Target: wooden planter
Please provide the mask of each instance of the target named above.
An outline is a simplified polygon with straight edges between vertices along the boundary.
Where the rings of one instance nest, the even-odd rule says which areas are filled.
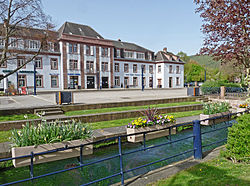
[[[147,127],[135,128],[136,129],[131,128],[127,128],[127,134],[131,134],[138,133],[142,132],[149,131],[157,130],[165,128],[170,125],[163,125],[165,126],[160,125],[156,125],[154,126]],[[166,130],[163,130],[152,132],[146,134],[146,140],[148,140],[158,138],[169,135],[169,129],[164,129]],[[127,140],[130,142],[136,143],[137,142],[142,142],[143,140],[143,134],[138,134],[140,135],[135,135],[127,136]],[[171,129],[171,134],[176,134],[176,127],[175,127]],[[171,123],[171,126],[173,124],[175,123]]]
[[[226,115],[230,114],[230,112],[224,112],[220,113],[209,115],[200,114],[200,120],[202,120],[206,119],[220,116],[224,116],[226,117],[222,117],[217,119],[211,120],[201,121],[201,125],[211,125],[220,123],[226,121],[228,121],[228,116],[225,116]],[[231,119],[231,115],[229,119],[230,121]]]
[[[82,144],[86,144],[93,141],[91,140],[93,139],[87,139],[85,140],[76,140],[64,142],[48,144],[44,144],[36,146],[17,147],[13,148],[12,149],[12,157],[17,157],[19,156],[30,155],[32,151],[34,153],[38,153],[52,150],[65,147],[65,145],[68,145],[68,147],[81,145]],[[36,164],[60,160],[69,158],[78,157],[80,156],[80,148],[75,148],[73,149],[72,149],[41,155],[34,156],[33,163]],[[14,167],[19,167],[26,166],[30,165],[31,160],[30,156],[29,158],[24,158],[16,159],[12,160],[13,162]],[[83,149],[83,155],[88,155],[93,154],[93,145],[85,145]]]

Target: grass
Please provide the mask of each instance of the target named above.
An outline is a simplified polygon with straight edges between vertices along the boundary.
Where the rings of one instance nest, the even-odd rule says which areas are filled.
[[[9,141],[9,137],[11,136],[11,131],[0,131],[0,143],[4,142]]]
[[[188,185],[197,186],[224,185],[230,186],[237,185],[250,185],[250,168],[249,164],[243,163],[238,163],[234,164],[234,163],[222,157],[215,158],[216,159],[200,164],[188,169],[182,171],[173,176],[166,179],[160,180],[157,182],[149,185],[158,186],[169,186],[175,185],[190,186]]]
[[[0,122],[5,121],[10,121],[23,120],[27,120],[24,118],[24,114],[20,114],[18,115],[14,115],[0,116]],[[39,117],[37,115],[33,114],[26,114],[29,120],[30,119],[38,119]]]
[[[128,118],[124,119],[116,120],[104,121],[92,123],[90,124],[92,129],[94,130],[99,129],[113,127],[122,126],[126,125],[134,119],[137,119],[135,118]],[[172,115],[176,118],[191,116],[198,115],[202,113],[202,110],[198,110],[196,111],[179,112],[173,113],[169,113],[167,114]],[[11,131],[0,131],[0,142],[5,142],[9,141],[9,137],[11,136]]]
[[[163,107],[180,106],[185,105],[202,104],[199,102],[181,102],[179,103],[175,103],[157,104],[153,105],[137,106],[120,107],[106,108],[98,109],[84,110],[70,111],[65,113],[66,116],[78,115],[91,114],[101,113],[114,112],[124,111],[135,110],[146,109],[149,107],[147,106],[159,108]]]
[[[94,130],[97,129],[113,127],[122,126],[126,125],[133,120],[137,118],[127,118],[125,119],[114,120],[108,121],[103,121],[99,122],[91,123],[91,125]],[[168,115],[172,115],[176,118],[191,116],[198,115],[202,113],[202,110],[197,110],[195,111],[179,112],[172,113],[168,113]]]

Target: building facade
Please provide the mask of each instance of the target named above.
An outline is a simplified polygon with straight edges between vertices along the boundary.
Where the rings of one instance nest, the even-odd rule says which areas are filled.
[[[140,88],[144,85],[144,88],[182,88],[184,84],[184,62],[177,56],[165,50],[155,53],[136,44],[122,41],[105,39],[98,33],[89,26],[65,22],[57,32],[51,32],[52,37],[47,48],[41,51],[37,57],[31,62],[17,72],[0,82],[0,89],[6,91],[11,85],[20,91],[20,88],[25,87],[30,90],[34,89],[34,83],[36,82],[37,91],[44,91],[70,89],[91,89],[114,88]],[[18,44],[13,45],[13,49],[19,51],[16,59],[5,64],[0,67],[0,76],[11,71],[17,67],[39,49],[39,39],[32,37],[21,39],[17,36],[10,39],[17,40]],[[31,28],[30,32],[38,32],[39,30]],[[4,46],[0,39],[0,49]],[[24,45],[18,43],[29,43]]]

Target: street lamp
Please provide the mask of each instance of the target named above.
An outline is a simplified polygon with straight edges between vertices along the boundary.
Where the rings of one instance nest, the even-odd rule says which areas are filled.
[[[141,65],[142,73],[142,91],[144,91],[144,81],[143,77],[144,65]]]
[[[34,95],[36,95],[36,61],[33,62],[34,66]]]

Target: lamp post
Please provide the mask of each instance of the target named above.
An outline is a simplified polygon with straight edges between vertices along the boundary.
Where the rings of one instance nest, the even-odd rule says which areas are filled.
[[[144,91],[144,83],[143,74],[144,68],[143,67],[145,66],[141,65],[142,73],[142,91]]]
[[[34,60],[34,95],[36,95],[36,62]]]

